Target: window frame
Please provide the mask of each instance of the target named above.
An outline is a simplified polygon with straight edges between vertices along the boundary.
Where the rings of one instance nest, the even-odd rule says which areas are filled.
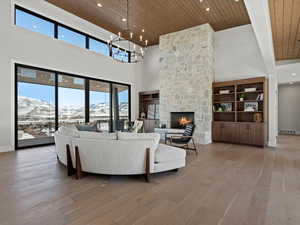
[[[102,40],[96,37],[89,34],[76,29],[61,23],[30,10],[16,4],[14,6],[14,25],[18,26],[16,23],[16,11],[19,10],[39,18],[46,21],[54,24],[54,32],[53,30],[54,35],[54,39],[60,40],[58,38],[58,27],[60,26],[64,28],[82,35],[85,36],[85,49],[88,49],[89,51],[89,39],[91,38],[102,43],[107,44],[107,41]],[[128,63],[132,62],[131,61],[131,53],[130,51],[123,48],[121,48],[119,49],[128,53]],[[109,57],[112,57],[112,52],[109,52]],[[117,48],[117,46],[114,45],[112,46]],[[103,55],[105,55],[101,53],[97,53]],[[24,28],[24,29],[28,30],[25,28]],[[65,42],[68,43],[70,42]]]
[[[14,97],[15,105],[14,103],[15,108],[14,112],[15,116],[14,123],[14,136],[15,149],[17,150],[35,147],[45,146],[54,144],[54,142],[50,144],[44,144],[21,147],[18,146],[18,88],[18,68],[21,67],[27,69],[37,70],[42,71],[53,73],[55,74],[55,130],[58,130],[59,119],[58,117],[59,113],[58,104],[59,99],[58,98],[58,90],[59,86],[58,77],[59,75],[63,75],[70,76],[76,78],[85,79],[85,122],[88,123],[90,118],[90,106],[89,102],[90,96],[89,82],[92,80],[107,83],[109,84],[110,94],[110,100],[109,98],[110,104],[110,128],[109,132],[113,132],[113,117],[112,113],[113,109],[112,98],[113,97],[112,92],[113,84],[119,85],[123,85],[128,87],[128,111],[129,121],[131,121],[131,84],[95,78],[94,77],[78,75],[79,74],[73,74],[65,72],[42,68],[23,64],[15,63],[15,77],[14,75],[15,80],[14,84],[15,88],[15,99]]]

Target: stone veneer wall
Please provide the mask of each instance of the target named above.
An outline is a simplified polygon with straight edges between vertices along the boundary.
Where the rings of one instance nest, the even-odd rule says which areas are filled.
[[[209,24],[202,25],[177,32],[164,35],[160,37],[160,42],[159,46],[160,52],[160,120],[161,124],[166,124],[169,129],[170,125],[170,112],[194,112],[196,129],[194,135],[196,143],[206,144],[211,143],[212,101],[212,83],[214,79],[214,32]]]

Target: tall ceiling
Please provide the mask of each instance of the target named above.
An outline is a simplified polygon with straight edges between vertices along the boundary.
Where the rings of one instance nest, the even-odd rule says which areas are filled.
[[[203,0],[201,3],[201,0],[129,0],[129,26],[134,34],[134,42],[143,46],[145,42],[140,42],[139,36],[143,34],[143,40],[147,39],[149,45],[158,44],[160,35],[166,34],[209,22],[216,32],[217,31],[241,25],[249,24],[250,20],[243,0]],[[49,2],[61,8],[103,28],[111,32],[116,34],[126,28],[126,22],[121,20],[127,16],[127,5],[126,0],[46,0]],[[100,3],[102,7],[96,5]],[[128,38],[124,33],[122,35]],[[143,28],[146,31],[142,32]]]
[[[272,22],[272,28],[274,44],[275,54],[277,60],[300,59],[300,0],[269,0],[271,20]]]

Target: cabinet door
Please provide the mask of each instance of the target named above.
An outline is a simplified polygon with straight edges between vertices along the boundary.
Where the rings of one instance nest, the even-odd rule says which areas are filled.
[[[244,144],[252,145],[263,146],[264,144],[264,124],[262,123],[240,123],[239,126],[239,143]]]
[[[213,141],[225,142],[234,143],[236,142],[236,136],[237,138],[236,131],[236,125],[235,123],[225,122],[217,122],[213,123],[213,136],[212,134]]]
[[[156,122],[155,120],[151,120],[145,119],[144,122],[144,132],[147,133],[153,133],[155,128],[155,122]]]
[[[239,126],[239,143],[242,144],[251,144],[251,127],[249,123],[240,123]]]
[[[251,123],[250,134],[250,144],[253,145],[260,146],[264,146],[264,124],[262,123],[253,123],[252,125]]]
[[[222,141],[231,143],[235,143],[237,142],[237,138],[236,125],[235,123],[223,123],[221,127],[221,135]]]
[[[214,121],[212,128],[213,129],[212,133],[212,137],[213,141],[219,142],[217,141],[222,141],[221,138],[221,123],[215,122]]]

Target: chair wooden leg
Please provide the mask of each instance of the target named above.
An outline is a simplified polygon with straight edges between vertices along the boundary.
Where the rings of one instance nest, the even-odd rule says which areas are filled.
[[[194,138],[192,138],[192,142],[194,147],[194,149],[196,153],[196,155],[198,155],[198,151],[194,141]]]
[[[149,183],[150,181],[150,148],[147,148],[146,151],[146,161],[145,176],[144,174],[145,178],[145,181]]]
[[[77,147],[76,145],[75,150],[76,166],[76,179],[78,179],[78,180],[82,178],[82,170],[80,157],[78,145]]]
[[[70,147],[69,145],[66,145],[66,149],[67,161],[67,172],[68,176],[72,176],[75,172],[73,165],[71,156]]]

